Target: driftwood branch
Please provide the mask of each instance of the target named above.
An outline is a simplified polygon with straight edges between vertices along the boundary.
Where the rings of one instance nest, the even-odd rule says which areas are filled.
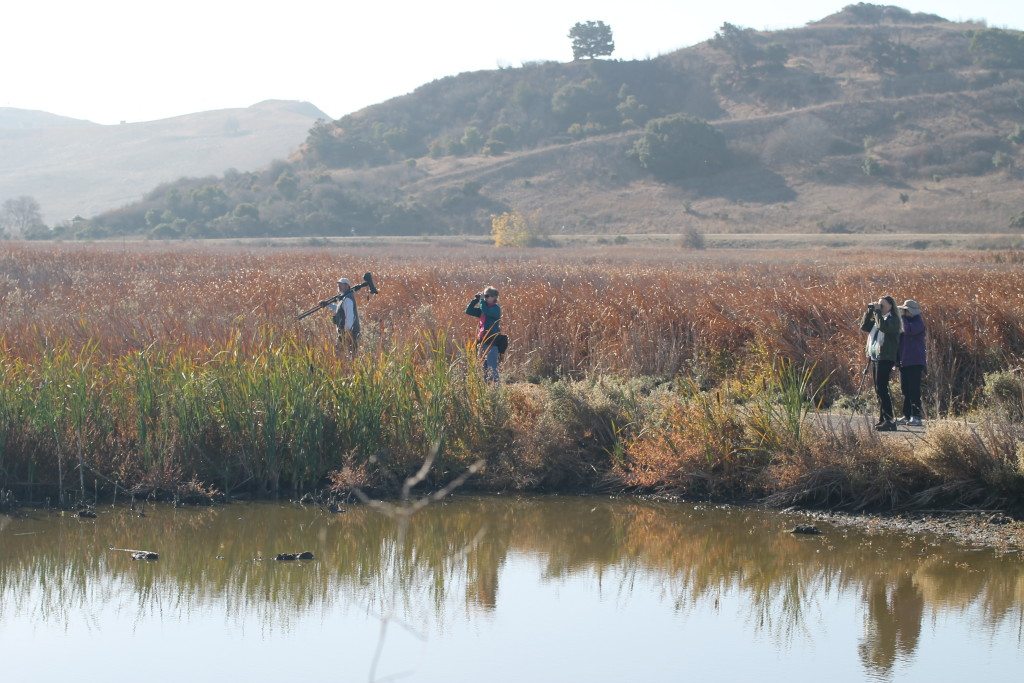
[[[159,554],[153,551],[144,550],[109,547],[108,550],[122,552],[126,552],[131,554],[133,560],[155,560],[159,559]]]

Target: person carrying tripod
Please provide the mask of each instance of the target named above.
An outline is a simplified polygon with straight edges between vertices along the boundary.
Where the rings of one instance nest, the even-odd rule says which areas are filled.
[[[476,339],[479,354],[482,359],[485,380],[489,382],[499,382],[498,366],[500,355],[498,341],[500,334],[500,325],[501,309],[497,302],[499,293],[496,288],[489,286],[483,292],[477,293],[467,306],[466,314],[479,318],[479,324]]]
[[[342,277],[337,280],[340,296],[339,300],[327,302],[326,307],[332,312],[332,322],[336,325],[338,332],[338,344],[339,348],[348,350],[353,358],[356,355],[360,330],[358,310],[349,278]]]

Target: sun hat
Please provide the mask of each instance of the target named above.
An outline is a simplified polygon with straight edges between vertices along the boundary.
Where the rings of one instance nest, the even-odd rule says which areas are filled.
[[[913,316],[920,315],[921,311],[919,303],[916,301],[911,299],[907,299],[904,304],[898,307],[899,308],[907,311]]]

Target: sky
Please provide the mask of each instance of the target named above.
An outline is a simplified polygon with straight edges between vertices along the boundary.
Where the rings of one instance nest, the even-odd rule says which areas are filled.
[[[569,30],[577,21],[602,20],[612,28],[616,49],[612,58],[637,59],[652,57],[706,40],[725,21],[759,30],[798,27],[837,11],[853,0],[718,0],[714,2],[667,0],[526,0],[491,2],[460,0],[391,0],[288,0],[265,4],[254,0],[9,0],[0,7],[0,106],[39,110],[105,124],[151,120],[207,110],[247,106],[266,99],[305,100],[334,118],[408,92],[425,83],[466,71],[512,67],[538,60],[571,61]],[[1024,3],[1019,0],[905,0],[896,4],[911,11],[934,13],[952,20],[985,19],[989,26],[1024,29]]]

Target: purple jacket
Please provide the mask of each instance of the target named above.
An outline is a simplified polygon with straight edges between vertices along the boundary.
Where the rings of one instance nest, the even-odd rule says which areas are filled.
[[[910,317],[903,318],[904,332],[900,337],[898,363],[902,366],[926,366],[926,350],[925,346],[926,328],[922,315]]]

